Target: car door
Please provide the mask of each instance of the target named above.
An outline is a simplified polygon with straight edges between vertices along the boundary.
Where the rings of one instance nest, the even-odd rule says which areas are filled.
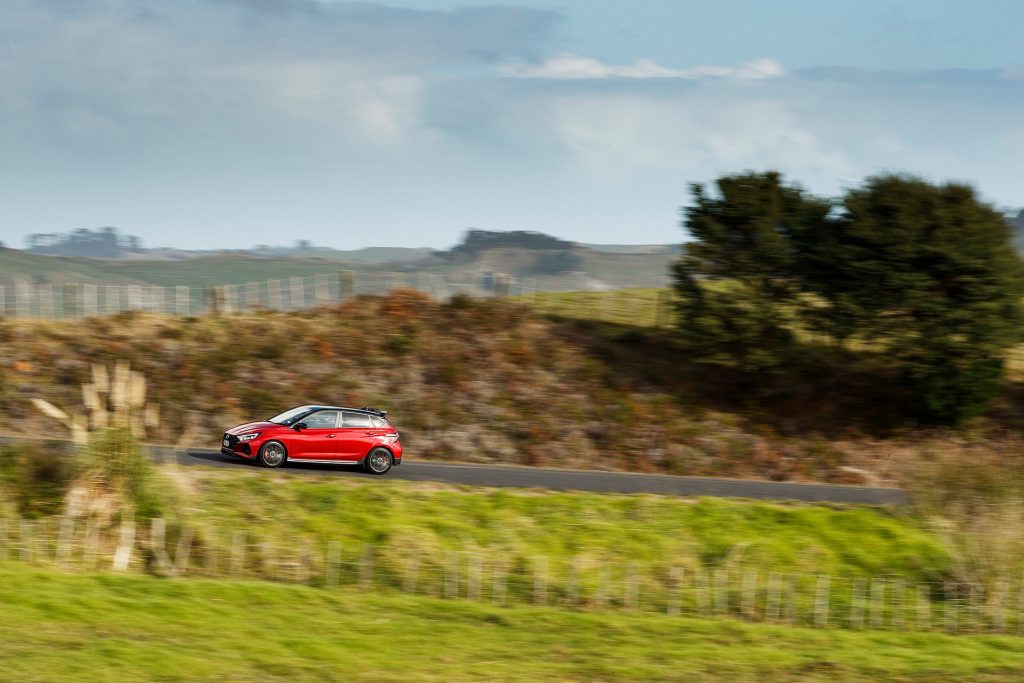
[[[300,421],[305,427],[298,430],[293,429],[287,440],[287,445],[290,458],[298,459],[329,460],[338,458],[338,446],[340,411],[336,410],[321,410],[307,416]]]
[[[342,411],[342,427],[338,438],[339,460],[356,461],[366,455],[372,446],[373,441],[376,430],[369,414],[354,411]]]

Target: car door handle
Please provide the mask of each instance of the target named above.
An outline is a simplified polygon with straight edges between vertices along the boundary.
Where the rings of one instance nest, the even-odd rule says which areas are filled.
[[[378,432],[374,431],[365,432],[365,435],[370,436],[377,436],[378,434]]]
[[[335,438],[336,436],[336,434],[332,434],[334,433],[325,435],[327,439],[328,438]]]

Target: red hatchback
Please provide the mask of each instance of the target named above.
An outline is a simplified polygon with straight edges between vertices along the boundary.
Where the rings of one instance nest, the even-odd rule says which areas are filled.
[[[276,468],[288,461],[361,465],[371,474],[383,475],[394,465],[400,465],[403,450],[398,433],[386,418],[386,411],[362,408],[310,405],[291,409],[264,421],[247,423],[231,428],[223,435],[221,452],[227,454],[253,460],[266,467]]]

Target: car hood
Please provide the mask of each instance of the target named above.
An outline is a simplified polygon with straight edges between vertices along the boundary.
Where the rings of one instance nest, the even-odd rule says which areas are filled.
[[[267,421],[260,421],[256,422],[252,422],[239,425],[227,430],[227,434],[236,435],[257,430],[261,430],[281,427],[279,424]]]

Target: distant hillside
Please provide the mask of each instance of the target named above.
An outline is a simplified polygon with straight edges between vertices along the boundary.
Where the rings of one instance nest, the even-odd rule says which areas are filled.
[[[627,287],[660,287],[668,283],[668,267],[675,257],[671,246],[659,249],[591,248],[539,233],[523,232],[500,233],[475,230],[467,233],[462,243],[448,251],[391,247],[376,247],[342,252],[305,245],[300,249],[264,247],[256,251],[178,252],[171,250],[144,250],[115,258],[63,257],[16,250],[0,250],[0,285],[52,283],[135,284],[205,286],[251,282],[332,273],[345,269],[355,271],[361,282],[378,282],[381,287],[396,277],[407,284],[420,282],[423,277],[439,276],[455,283],[467,283],[489,275],[501,274],[527,281],[540,290],[600,290]]]

